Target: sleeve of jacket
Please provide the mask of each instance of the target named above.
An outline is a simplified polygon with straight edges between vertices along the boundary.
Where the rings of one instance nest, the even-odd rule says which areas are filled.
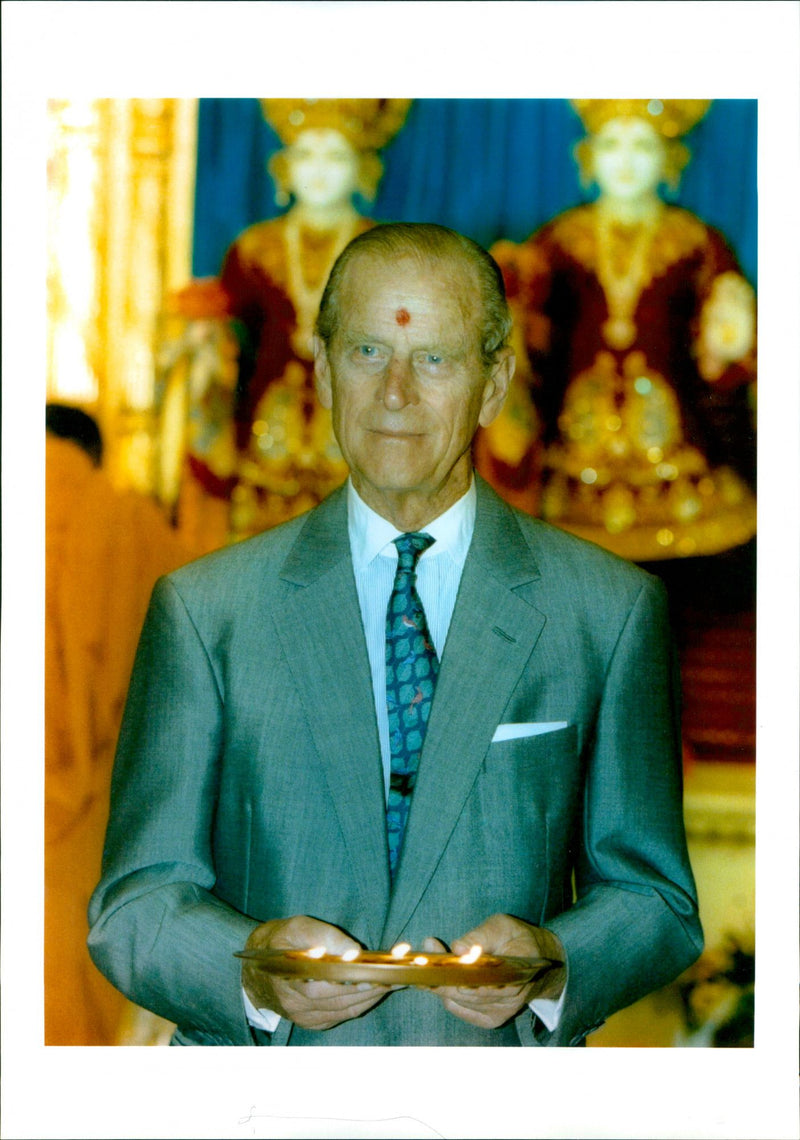
[[[688,857],[683,821],[678,669],[670,637],[665,589],[657,579],[650,577],[643,585],[623,625],[609,661],[588,756],[573,905],[545,925],[562,940],[569,964],[568,994],[560,1024],[552,1034],[537,1026],[537,1044],[576,1045],[613,1013],[676,978],[703,950],[695,887]]]
[[[102,878],[89,904],[89,949],[96,966],[133,1001],[216,1045],[254,1044],[241,998],[240,963],[234,956],[257,923],[227,906],[212,893],[215,882],[212,848],[212,829],[222,732],[222,692],[212,661],[173,583],[164,578],[156,585],[140,640],[115,761]]]

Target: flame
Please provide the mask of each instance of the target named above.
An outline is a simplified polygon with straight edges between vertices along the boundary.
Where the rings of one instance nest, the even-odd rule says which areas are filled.
[[[468,952],[461,956],[460,955],[459,961],[463,964],[470,964],[475,962],[482,954],[482,947],[475,943]]]
[[[311,948],[307,952],[307,956],[314,959],[319,959],[326,955],[326,948],[323,946],[319,946]]]
[[[359,957],[360,953],[360,948],[357,947],[346,950],[341,956],[342,961],[347,961],[345,962],[353,961]]]
[[[404,957],[411,949],[410,944],[402,942],[393,947],[390,953],[392,957],[398,959]]]

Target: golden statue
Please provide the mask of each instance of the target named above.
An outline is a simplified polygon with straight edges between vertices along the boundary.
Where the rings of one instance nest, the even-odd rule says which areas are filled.
[[[346,477],[347,469],[333,435],[329,413],[318,405],[313,390],[312,334],[320,297],[333,262],[352,238],[374,224],[355,210],[353,195],[373,199],[383,170],[378,153],[402,126],[411,100],[306,100],[262,99],[263,112],[285,145],[269,161],[278,205],[292,204],[282,216],[250,226],[236,239],[226,254],[219,281],[197,283],[182,294],[178,307],[183,312],[193,307],[195,329],[199,313],[209,324],[197,335],[212,362],[204,373],[197,347],[190,355],[195,370],[204,374],[184,384],[192,410],[174,413],[176,423],[196,422],[188,450],[196,500],[198,484],[206,498],[217,499],[217,521],[204,509],[208,545],[220,545],[219,507],[224,508],[228,539],[239,539],[281,522],[315,505]],[[172,358],[184,356],[180,338],[173,338]],[[174,460],[171,478],[163,482],[176,486]],[[164,452],[174,456],[181,449],[170,446]]]
[[[754,481],[755,298],[724,239],[690,212],[664,204],[658,192],[662,182],[675,186],[690,154],[680,138],[706,114],[709,100],[574,100],[588,134],[575,148],[584,181],[596,181],[601,191],[596,202],[565,211],[520,245],[500,241],[492,250],[504,273],[538,418],[540,475],[538,510],[547,520],[634,560],[642,562],[718,553],[748,542],[756,530]],[[501,488],[502,442],[493,451],[490,439],[483,467]]]

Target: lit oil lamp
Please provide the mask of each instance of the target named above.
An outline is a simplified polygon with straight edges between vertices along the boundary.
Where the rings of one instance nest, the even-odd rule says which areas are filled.
[[[305,950],[267,951],[242,951],[236,956],[256,959],[264,969],[279,976],[343,983],[354,982],[371,982],[377,985],[433,987],[448,986],[501,986],[527,981],[558,964],[548,959],[512,958],[486,954],[479,944],[472,945],[466,953],[459,955],[452,953],[415,953],[408,942],[399,942],[389,951],[372,951],[353,946],[339,955],[329,954],[324,946],[315,946]]]
[[[481,946],[475,943],[468,952],[460,956],[457,960],[463,964],[468,965],[476,962],[483,952]]]

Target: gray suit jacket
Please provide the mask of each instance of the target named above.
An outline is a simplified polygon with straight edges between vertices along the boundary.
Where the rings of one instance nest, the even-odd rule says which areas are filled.
[[[283,1023],[270,1043],[318,1045],[577,1045],[611,1013],[678,975],[699,953],[702,942],[682,823],[680,757],[674,661],[669,646],[664,593],[659,581],[599,549],[511,509],[480,480],[476,526],[445,648],[401,860],[392,891],[388,871],[382,773],[368,660],[349,551],[345,495],[340,491],[305,517],[192,564],[158,582],[142,635],[116,759],[103,876],[90,905],[90,950],[97,965],[130,999],[178,1024],[176,1044],[269,1044],[248,1026],[242,1006],[238,951],[259,921],[303,913],[334,923],[374,950],[435,935],[448,942],[498,911],[551,928],[566,946],[569,972],[568,996],[559,1028],[551,1035],[527,1010],[498,1031],[475,1029],[446,1012],[431,992],[397,990],[366,1015],[320,1034]],[[492,742],[498,725],[511,722],[568,722],[565,728],[530,737]]]

